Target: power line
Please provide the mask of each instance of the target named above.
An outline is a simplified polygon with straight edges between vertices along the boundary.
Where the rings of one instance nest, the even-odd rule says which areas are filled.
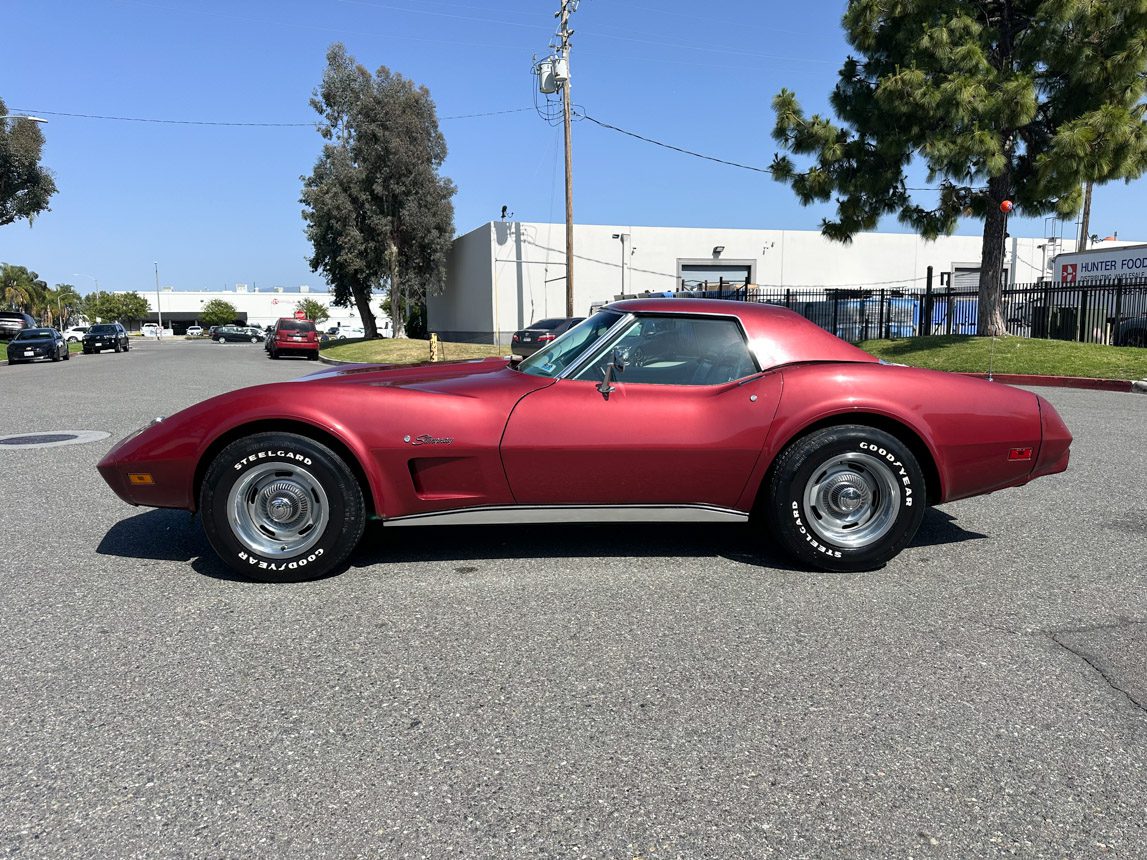
[[[599,126],[648,143],[683,154],[705,160],[759,173],[772,175],[773,171],[772,167],[761,167],[725,159],[701,153],[671,144],[630,131],[605,122],[580,111],[577,118],[587,120]],[[941,191],[940,187],[904,187],[908,191]],[[987,186],[974,186],[972,190],[984,190]]]
[[[758,167],[703,154],[644,136],[601,121],[585,113],[581,113],[580,117],[597,125],[657,146],[698,158],[760,173],[772,174],[771,169]]]
[[[35,109],[13,108],[12,110],[22,113],[42,114],[56,116],[126,122],[185,125],[235,127],[314,127],[320,124],[319,120],[308,122],[243,122],[169,119],[104,115],[50,111]],[[493,116],[533,111],[532,107],[438,117],[440,121]]]

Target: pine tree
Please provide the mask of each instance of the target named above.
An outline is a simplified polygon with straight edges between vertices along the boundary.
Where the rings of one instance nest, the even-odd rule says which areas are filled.
[[[774,137],[789,153],[814,157],[810,168],[800,173],[787,154],[773,157],[773,177],[790,184],[803,205],[836,198],[836,218],[822,221],[823,235],[847,243],[855,232],[874,229],[882,216],[893,215],[928,239],[953,232],[961,215],[984,219],[978,327],[981,335],[1003,334],[1002,281],[1005,247],[1003,200],[1013,201],[1018,215],[1075,214],[1081,203],[1081,183],[1137,178],[1147,166],[1147,130],[1144,99],[1147,83],[1147,0],[850,0],[842,23],[858,57],[847,57],[830,100],[841,126],[818,114],[806,119],[793,93],[783,88],[772,102],[776,117]],[[928,183],[940,187],[934,207],[919,204],[906,186],[906,170],[917,159],[927,167]]]

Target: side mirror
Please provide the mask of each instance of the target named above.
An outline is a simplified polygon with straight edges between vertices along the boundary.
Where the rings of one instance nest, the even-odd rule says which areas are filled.
[[[603,379],[601,383],[597,386],[597,390],[602,394],[604,399],[608,400],[611,393],[616,390],[616,386],[612,385],[614,375],[622,373],[627,365],[628,361],[625,353],[619,348],[615,348],[612,355],[611,360],[605,367]]]

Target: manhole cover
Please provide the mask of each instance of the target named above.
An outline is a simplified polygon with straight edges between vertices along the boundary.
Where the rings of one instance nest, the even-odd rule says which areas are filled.
[[[55,431],[43,433],[27,434],[19,434],[0,436],[0,449],[7,448],[39,448],[60,446],[93,442],[107,438],[111,434],[101,431],[88,431]]]

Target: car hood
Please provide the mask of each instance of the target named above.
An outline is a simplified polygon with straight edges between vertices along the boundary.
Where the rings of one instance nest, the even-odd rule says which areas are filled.
[[[518,378],[526,375],[511,369],[507,358],[495,358],[435,363],[427,362],[415,365],[390,365],[366,364],[344,365],[315,372],[295,381],[299,383],[321,383],[341,385],[365,385],[429,391],[461,393],[468,381],[484,385],[492,375],[501,378],[508,374]],[[541,386],[552,381],[541,377],[533,377]]]

